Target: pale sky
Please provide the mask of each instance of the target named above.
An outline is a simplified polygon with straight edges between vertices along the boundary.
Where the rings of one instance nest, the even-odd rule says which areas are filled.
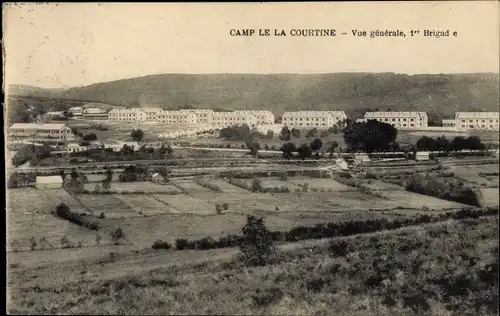
[[[448,73],[499,72],[499,3],[495,1],[456,2],[272,3],[152,4],[72,3],[50,4],[16,4],[4,5],[4,38],[6,54],[5,77],[7,84],[25,84],[48,88],[76,86],[159,73],[304,73],[355,72]],[[290,29],[295,28],[325,28],[337,30],[337,37],[234,37],[229,35],[230,30],[248,28]],[[404,30],[407,38],[353,38],[351,31],[356,30]],[[441,29],[459,32],[457,37],[435,38],[409,35],[410,29]]]

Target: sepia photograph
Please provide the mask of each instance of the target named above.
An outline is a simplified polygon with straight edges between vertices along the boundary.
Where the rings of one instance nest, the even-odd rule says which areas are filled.
[[[499,314],[499,215],[500,1],[355,1],[351,2],[225,3],[2,3],[6,241],[6,315],[223,315],[494,316]]]

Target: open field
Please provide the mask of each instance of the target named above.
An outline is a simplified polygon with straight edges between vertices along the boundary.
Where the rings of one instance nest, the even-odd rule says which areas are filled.
[[[172,213],[194,214],[203,215],[215,214],[215,206],[203,200],[187,195],[154,195],[153,197],[167,205],[172,207]]]
[[[208,192],[213,191],[208,188],[206,188],[196,183],[194,179],[172,179],[171,182],[177,186],[189,192],[198,192],[196,191]]]
[[[482,199],[483,207],[498,207],[499,205],[499,193],[498,188],[484,188],[480,190],[483,196]]]
[[[104,213],[106,218],[116,218],[136,216],[140,216],[132,207],[125,203],[121,200],[113,195],[92,195],[82,194],[77,196],[78,200],[87,207],[90,211],[94,213],[94,216],[99,216],[100,213]]]
[[[451,167],[450,171],[453,171],[455,175],[461,178],[465,181],[470,185],[474,187],[491,187],[498,188],[499,184],[499,164],[486,164],[485,165],[475,166],[459,166]],[[490,175],[483,175],[485,174],[492,174]]]
[[[146,216],[151,216],[156,215],[165,214],[170,212],[170,208],[163,203],[156,199],[150,196],[146,195],[138,195],[120,194],[114,195],[114,196],[128,205],[136,212],[139,214],[142,214]]]
[[[67,192],[60,190],[48,190],[42,191],[29,188],[24,189],[13,189],[7,191],[7,236],[8,240],[7,247],[8,251],[22,251],[31,249],[31,239],[34,238],[36,242],[35,249],[43,249],[58,248],[62,246],[61,239],[65,237],[76,246],[79,241],[84,246],[94,245],[97,233],[64,220],[57,217],[51,213],[57,204],[64,202],[71,206],[74,211],[80,213],[85,213],[78,202],[71,197]],[[102,236],[102,243],[106,243],[106,236]]]
[[[272,193],[253,193],[235,186],[220,178],[206,179],[211,183],[219,186],[223,192],[216,192],[205,188],[195,183],[196,179],[175,179],[176,184],[184,188],[185,194],[171,184],[163,185],[147,182],[123,183],[112,183],[112,190],[141,191],[157,194],[78,194],[76,200],[64,190],[47,190],[23,189],[9,190],[9,200],[12,209],[22,210],[23,216],[28,218],[38,211],[50,217],[51,222],[64,223],[65,227],[49,230],[46,225],[38,230],[38,234],[42,237],[61,238],[61,230],[67,229],[67,233],[78,237],[80,232],[72,233],[73,226],[88,237],[85,242],[92,241],[95,236],[86,230],[53,217],[50,213],[58,203],[65,202],[72,210],[83,213],[87,210],[98,216],[102,211],[106,218],[98,220],[106,233],[119,227],[124,230],[128,241],[142,247],[148,247],[157,239],[173,240],[180,237],[201,237],[208,236],[217,237],[225,233],[238,233],[245,220],[246,215],[263,215],[270,227],[279,230],[289,229],[299,224],[310,225],[326,221],[337,220],[388,218],[407,216],[412,217],[424,211],[434,213],[442,210],[463,208],[465,205],[405,191],[400,187],[371,178],[373,189],[378,194],[371,194],[340,183],[332,179],[320,179],[305,177],[289,177],[286,182],[277,178],[262,178],[263,186],[293,185],[297,188],[306,183],[310,186],[309,192]],[[33,232],[37,232],[36,227],[23,231],[19,229],[23,222],[17,225],[17,234],[13,240],[23,238],[24,246]],[[494,199],[494,192],[485,193],[487,205],[499,204]],[[222,215],[216,215],[216,204],[228,206]],[[166,188],[179,194],[160,194]],[[89,189],[93,189],[94,184],[85,184]],[[56,233],[57,237],[51,237],[50,232]]]
[[[218,186],[223,192],[228,193],[247,193],[248,191],[239,187],[236,186],[229,183],[223,179],[219,178],[214,178],[209,180],[209,182],[213,184]]]
[[[299,242],[283,245],[279,262],[257,267],[245,267],[235,257],[237,249],[220,249],[204,251],[155,251],[149,250],[99,258],[85,258],[33,268],[11,266],[9,270],[7,308],[10,314],[32,313],[39,314],[67,313],[72,314],[241,314],[264,315],[402,315],[498,315],[498,270],[494,269],[498,256],[498,217],[491,216],[477,219],[455,220],[347,237]]]
[[[135,192],[148,193],[158,193],[175,194],[179,194],[183,192],[173,185],[165,184],[158,184],[146,181],[142,182],[112,182],[110,192],[126,192],[131,193]],[[95,191],[96,183],[85,183],[85,189],[91,192]]]
[[[356,189],[343,184],[333,179],[329,179],[304,177],[292,177],[294,178],[289,178],[289,182],[301,187],[306,183],[308,183],[310,189],[326,190],[327,191],[340,192],[355,191]]]
[[[391,191],[393,190],[398,191],[405,190],[405,188],[401,186],[380,180],[376,179],[365,179],[362,181],[364,186],[372,190],[377,191]]]
[[[415,193],[402,190],[388,190],[380,192],[383,196],[390,199],[390,203],[394,205],[393,207],[402,206],[409,208],[419,209],[426,208],[435,210],[448,209],[454,209],[459,208],[467,206],[466,205],[455,202],[445,200],[430,196]]]

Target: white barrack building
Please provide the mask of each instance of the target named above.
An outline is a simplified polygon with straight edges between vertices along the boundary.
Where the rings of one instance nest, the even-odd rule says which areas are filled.
[[[358,119],[357,122],[365,122],[369,120],[375,120],[386,123],[390,124],[396,128],[401,129],[413,129],[424,128],[428,126],[428,118],[426,112],[395,112],[390,111],[386,112],[366,112],[363,119]]]
[[[328,128],[334,125],[341,125],[344,120],[348,118],[344,111],[295,111],[293,112],[285,112],[282,117],[282,124],[291,127],[309,127]]]
[[[75,139],[71,129],[65,124],[45,124],[23,123],[14,123],[8,130],[8,141],[24,141],[26,140],[31,141],[69,141]]]
[[[499,112],[456,112],[454,122],[455,120],[455,128],[463,130],[499,130]],[[445,123],[443,119],[443,127]],[[454,120],[446,120],[448,122]]]

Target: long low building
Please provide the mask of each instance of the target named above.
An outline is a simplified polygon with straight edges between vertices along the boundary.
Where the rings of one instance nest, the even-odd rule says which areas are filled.
[[[15,123],[8,128],[8,140],[11,141],[70,141],[76,139],[71,129],[68,125],[64,124],[45,124],[23,123]]]
[[[442,122],[444,127],[445,126],[453,127],[458,130],[499,130],[499,112],[455,112],[455,119],[444,119]]]
[[[274,114],[267,110],[237,111],[230,111],[224,112],[218,111],[214,111],[210,109],[193,109],[165,110],[158,108],[122,108],[111,110],[108,114],[108,120],[113,121],[138,122],[155,122],[174,125],[176,124],[195,125],[197,124],[210,125],[217,127],[223,127],[245,123],[249,125],[264,124],[274,124]]]
[[[347,114],[343,111],[294,111],[292,112],[285,112],[282,116],[282,124],[289,127],[297,127],[295,128],[306,127],[328,128],[336,125],[341,126],[347,118]]]
[[[413,129],[424,128],[428,126],[428,118],[426,112],[396,112],[388,111],[386,112],[366,112],[363,119],[358,119],[357,122],[365,122],[369,120],[375,120],[386,123],[390,124],[398,129]]]

